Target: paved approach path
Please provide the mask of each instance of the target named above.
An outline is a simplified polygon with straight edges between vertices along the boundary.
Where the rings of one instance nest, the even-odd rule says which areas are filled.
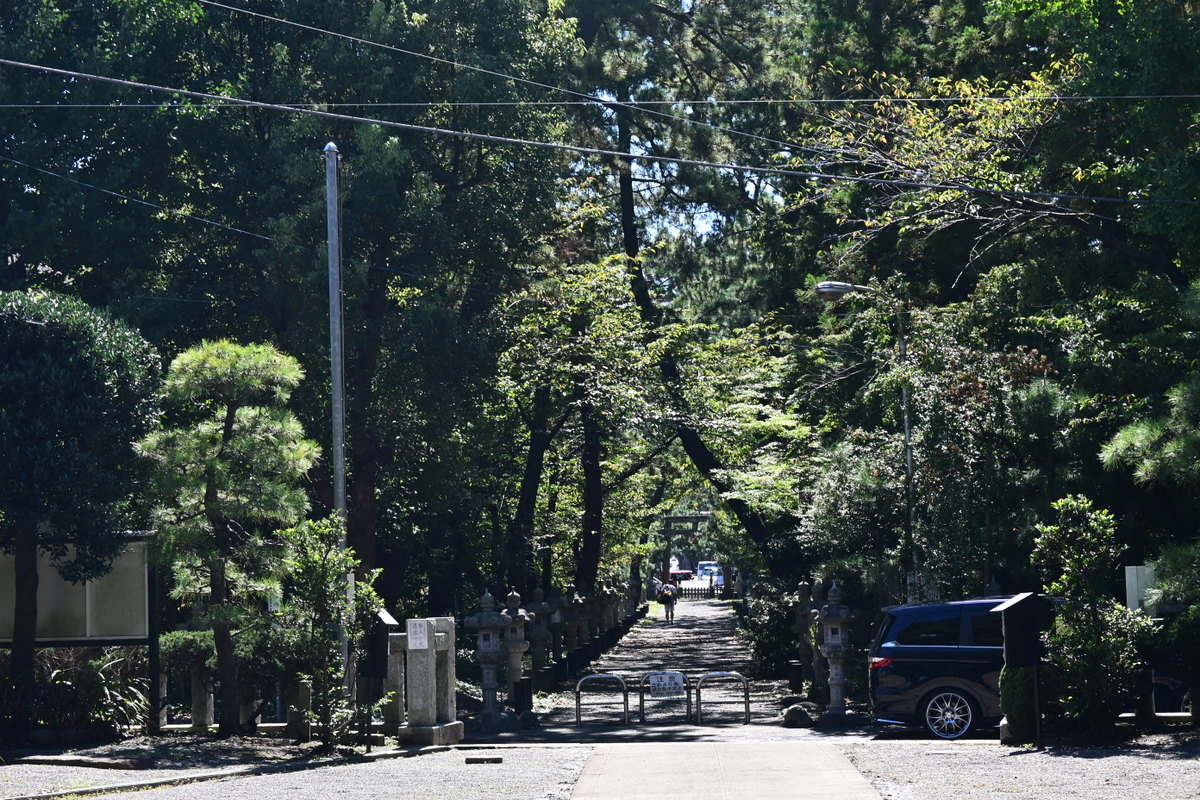
[[[585,674],[608,673],[623,676],[629,688],[630,725],[622,725],[620,695],[613,682],[589,684],[583,698],[582,725],[575,726],[574,682],[537,705],[541,729],[488,736],[468,732],[468,741],[591,743],[606,741],[707,741],[776,738],[793,739],[799,731],[780,727],[781,704],[789,694],[785,681],[750,681],[751,724],[744,725],[744,698],[739,683],[724,679],[704,684],[704,725],[695,725],[685,719],[684,699],[668,701],[646,699],[646,724],[638,723],[638,684],[645,673],[664,670],[681,671],[693,681],[708,672],[736,672],[749,676],[750,662],[747,646],[737,630],[736,617],[729,603],[715,600],[685,600],[678,603],[674,622],[665,622],[661,605],[651,602],[649,615],[637,625],[615,646],[594,662]]]
[[[574,694],[559,695],[555,707],[541,710],[541,729],[487,737],[485,741],[582,743],[593,748],[571,795],[571,800],[656,800],[664,795],[696,792],[712,800],[819,798],[826,800],[880,800],[880,795],[846,757],[838,744],[808,730],[783,728],[780,723],[781,705],[788,693],[785,682],[750,681],[750,724],[745,724],[744,697],[740,683],[723,680],[704,686],[703,726],[686,719],[684,701],[647,700],[646,722],[640,724],[637,687],[642,674],[662,670],[680,671],[693,680],[708,672],[736,672],[749,676],[750,661],[746,645],[738,633],[735,615],[728,603],[709,600],[685,600],[678,603],[674,622],[666,623],[661,606],[652,602],[650,616],[632,629],[620,643],[596,661],[588,672],[620,674],[630,686],[630,723],[621,720],[622,703],[611,682],[584,693],[582,725],[575,725]]]

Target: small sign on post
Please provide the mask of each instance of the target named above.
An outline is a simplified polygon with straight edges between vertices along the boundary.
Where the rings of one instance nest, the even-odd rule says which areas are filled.
[[[659,698],[682,697],[686,695],[686,680],[684,673],[675,671],[650,673],[646,676],[651,698]]]
[[[406,623],[407,641],[409,650],[426,650],[430,648],[429,633],[431,626],[430,620],[422,619],[408,619]]]

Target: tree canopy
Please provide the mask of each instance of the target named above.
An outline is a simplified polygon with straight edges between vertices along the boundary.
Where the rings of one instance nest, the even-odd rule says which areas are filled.
[[[660,556],[655,519],[667,514],[712,509],[714,541],[788,590],[800,579],[839,576],[885,603],[905,595],[910,560],[931,594],[1029,589],[1039,580],[1028,553],[1067,496],[1105,497],[1125,561],[1145,560],[1194,536],[1195,499],[1182,482],[1143,478],[1185,475],[1196,421],[1190,409],[1200,340],[1187,289],[1197,280],[1197,62],[1200,16],[1192,2],[953,0],[938,2],[675,0],[660,3],[487,0],[247,1],[235,9],[200,0],[19,1],[0,25],[0,49],[7,58],[75,73],[6,65],[0,71],[5,133],[0,175],[0,278],[7,289],[55,289],[108,308],[172,354],[221,337],[268,342],[300,361],[312,378],[295,389],[295,412],[307,430],[329,437],[322,146],[335,140],[341,155],[349,481],[348,539],[365,573],[380,567],[379,593],[399,613],[461,611],[485,590],[626,578]],[[327,464],[317,463],[305,489],[315,516],[332,506]],[[873,289],[824,305],[812,288],[829,278]],[[190,92],[186,94],[94,79],[93,75]]]
[[[5,456],[0,462],[0,549],[13,555],[13,645],[9,699],[10,725],[23,730],[30,722],[38,600],[38,559],[43,553],[64,578],[77,583],[102,576],[126,544],[124,533],[138,520],[133,511],[139,477],[144,476],[146,464],[135,454],[134,443],[158,424],[160,365],[158,352],[135,331],[75,298],[43,291],[0,292],[0,443]]]

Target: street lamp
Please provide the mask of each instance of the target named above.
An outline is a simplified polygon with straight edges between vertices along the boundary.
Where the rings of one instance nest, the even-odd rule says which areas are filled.
[[[900,555],[902,568],[906,577],[907,600],[912,603],[922,599],[918,597],[913,540],[913,519],[914,507],[913,496],[914,474],[911,438],[908,385],[907,377],[902,375],[901,388],[901,403],[906,474],[905,496],[906,510]],[[815,285],[814,290],[820,299],[826,302],[835,302],[845,294],[860,293],[880,294],[880,290],[873,287],[837,281],[823,281]],[[899,354],[898,361],[902,366],[907,360],[906,335],[901,306],[897,305],[895,312]]]

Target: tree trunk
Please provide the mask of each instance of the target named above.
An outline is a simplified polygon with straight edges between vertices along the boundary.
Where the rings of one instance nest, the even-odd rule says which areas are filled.
[[[583,433],[581,464],[584,478],[583,499],[583,528],[580,553],[575,580],[577,591],[591,595],[595,587],[602,550],[603,501],[604,497],[601,466],[602,454],[602,434],[595,410],[589,401],[585,400],[580,405],[580,416]]]
[[[376,496],[378,480],[384,457],[372,409],[373,390],[382,348],[382,327],[389,310],[386,275],[377,271],[370,271],[363,305],[363,323],[354,335],[355,347],[346,366],[346,415],[349,428],[349,474],[347,524],[347,544],[360,562],[355,573],[360,577],[378,566],[377,528],[378,510]]]
[[[223,557],[217,556],[210,567],[210,590],[211,610],[214,615],[212,625],[217,664],[221,716],[218,728],[219,736],[224,737],[238,735],[240,727],[240,692],[238,671],[228,604],[228,588]]]
[[[506,557],[506,566],[510,585],[516,587],[525,596],[529,596],[533,586],[533,554],[530,547],[533,534],[537,498],[543,476],[545,457],[553,437],[549,424],[550,398],[550,386],[542,383],[535,390],[529,417],[529,442],[520,486],[517,510],[509,527]]]
[[[34,718],[33,699],[35,684],[35,662],[38,590],[37,555],[37,522],[33,520],[17,520],[15,525],[14,560],[14,613],[10,684],[11,690],[11,703],[8,709],[8,736],[15,741],[22,741],[31,730]]]

